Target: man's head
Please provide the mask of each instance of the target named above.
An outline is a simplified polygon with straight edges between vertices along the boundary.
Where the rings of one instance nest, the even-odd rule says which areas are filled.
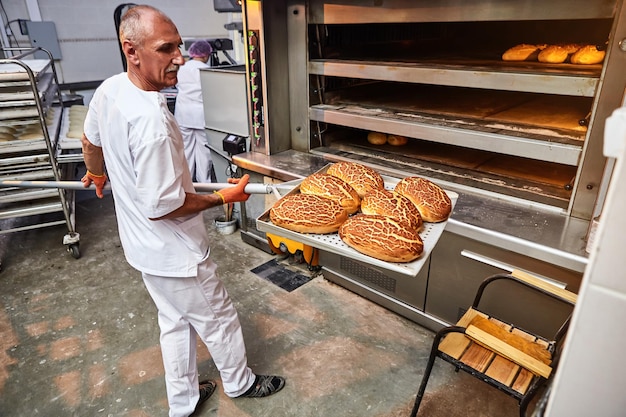
[[[176,27],[170,18],[154,7],[146,5],[139,5],[128,10],[121,19],[119,31],[121,45],[128,63],[128,74],[132,82],[140,88],[149,91],[158,91],[167,87],[174,86],[177,82],[176,74],[179,66],[185,63],[179,48],[183,42]]]

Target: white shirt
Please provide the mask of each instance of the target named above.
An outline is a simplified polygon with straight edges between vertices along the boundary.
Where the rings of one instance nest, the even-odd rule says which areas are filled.
[[[178,80],[177,87],[178,90],[175,107],[175,116],[180,126],[197,129],[205,129],[204,111],[200,75],[200,68],[211,68],[208,64],[193,59],[188,61],[179,68],[177,75]]]
[[[198,264],[208,256],[209,248],[208,236],[201,213],[176,219],[152,221],[148,219],[162,216],[183,205],[186,193],[195,193],[183,149],[182,138],[174,117],[168,109],[166,99],[161,93],[144,91],[132,84],[125,72],[105,80],[95,93],[90,103],[84,126],[84,132],[91,143],[102,147],[109,180],[114,198],[120,238],[128,264],[141,271],[153,275],[180,277],[195,276]]]

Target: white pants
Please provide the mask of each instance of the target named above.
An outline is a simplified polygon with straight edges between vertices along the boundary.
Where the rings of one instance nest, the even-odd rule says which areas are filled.
[[[199,399],[198,374],[196,359],[196,334],[205,343],[219,371],[225,393],[232,398],[243,393],[252,386],[256,377],[248,366],[243,336],[237,313],[221,281],[215,273],[216,264],[208,259],[199,265],[197,277],[180,278],[156,276],[142,273],[143,280],[158,310],[158,321],[161,333],[160,340],[165,373],[166,388],[170,410],[169,417],[187,417],[193,412]]]
[[[211,183],[211,172],[213,164],[211,156],[211,152],[207,145],[208,141],[204,129],[199,129],[189,128],[181,126],[180,129],[183,139],[185,156],[187,160],[192,178],[196,181],[202,183]]]

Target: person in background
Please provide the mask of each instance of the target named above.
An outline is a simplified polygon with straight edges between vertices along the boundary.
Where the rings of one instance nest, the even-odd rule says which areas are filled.
[[[170,417],[186,417],[195,413],[199,405],[208,399],[217,387],[214,381],[199,381],[196,359],[196,336],[205,343],[219,371],[225,394],[231,397],[264,397],[280,391],[286,382],[283,377],[268,375],[257,375],[248,367],[243,335],[237,312],[223,284],[216,274],[216,265],[209,257],[209,240],[202,213],[205,209],[228,203],[245,201],[250,197],[244,190],[249,178],[246,174],[233,185],[211,194],[196,194],[183,151],[183,140],[174,117],[168,109],[166,98],[158,91],[176,84],[178,68],[185,63],[180,51],[181,39],[174,23],[164,14],[151,6],[139,5],[128,10],[120,21],[120,41],[128,63],[128,72],[112,76],[99,85],[90,102],[82,137],[83,154],[87,172],[81,180],[86,188],[95,183],[97,197],[102,198],[104,185],[110,180],[122,246],[128,263],[141,272],[144,283],[157,308],[161,347]]]
[[[211,152],[207,145],[207,138],[204,130],[205,126],[204,111],[200,77],[200,69],[210,67],[207,63],[213,51],[210,43],[204,40],[198,40],[189,47],[188,52],[190,58],[188,62],[179,69],[177,86],[178,90],[175,107],[175,117],[178,123],[183,137],[184,151],[192,177],[196,181],[202,183],[212,182],[211,177],[213,165],[211,157]]]

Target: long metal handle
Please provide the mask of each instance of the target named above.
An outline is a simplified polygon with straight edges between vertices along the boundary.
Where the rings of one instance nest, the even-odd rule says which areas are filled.
[[[56,188],[79,191],[82,190],[96,190],[93,184],[87,188],[79,181],[31,181],[9,180],[0,180],[0,187],[9,188],[9,187],[22,188]],[[235,184],[225,183],[194,183],[194,188],[200,192],[208,192],[217,191],[235,186]],[[273,192],[275,186],[267,184],[250,183],[245,186],[244,191],[249,194],[269,194]],[[108,182],[103,189],[110,190],[110,184]]]

